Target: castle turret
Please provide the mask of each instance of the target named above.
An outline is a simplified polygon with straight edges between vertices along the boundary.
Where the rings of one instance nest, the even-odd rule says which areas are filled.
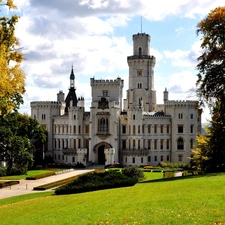
[[[70,77],[70,85],[69,92],[65,100],[66,103],[65,114],[69,113],[68,112],[68,107],[72,106],[75,107],[77,106],[77,102],[78,102],[76,94],[75,83],[75,77],[73,69],[73,68],[72,66]]]
[[[165,101],[163,102],[168,101],[168,97],[169,93],[167,90],[167,88],[165,88],[165,91],[163,93],[163,101]]]
[[[150,35],[143,33],[139,33],[134,35],[133,36],[133,56],[127,56],[127,60],[129,68],[129,89],[127,93],[128,108],[135,107],[142,107],[144,111],[154,111],[156,107],[156,92],[154,89],[154,75],[155,57],[150,55]]]

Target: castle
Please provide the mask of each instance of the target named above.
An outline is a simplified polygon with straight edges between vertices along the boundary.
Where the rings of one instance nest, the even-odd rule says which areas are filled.
[[[196,142],[196,137],[201,131],[201,109],[198,109],[198,101],[181,101],[169,100],[169,93],[166,88],[163,94],[164,98],[164,104],[157,104],[156,99],[156,92],[154,88],[154,68],[156,60],[155,57],[150,55],[150,35],[143,33],[133,34],[133,55],[127,57],[129,69],[129,87],[127,91],[126,99],[122,99],[124,81],[120,78],[113,80],[97,80],[93,78],[89,79],[92,92],[92,99],[90,111],[85,111],[85,101],[83,97],[77,98],[75,86],[75,75],[72,67],[70,78],[70,87],[67,96],[61,91],[57,94],[57,101],[35,101],[30,103],[31,107],[31,116],[39,121],[41,125],[47,129],[48,133],[48,142],[46,150],[46,155],[52,156],[55,163],[74,165],[81,163],[86,166],[93,163],[107,165],[117,163],[125,165],[156,165],[163,161],[166,162],[188,162]]]

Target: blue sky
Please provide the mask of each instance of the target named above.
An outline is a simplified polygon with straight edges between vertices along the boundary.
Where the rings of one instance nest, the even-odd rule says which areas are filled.
[[[162,104],[162,92],[167,86],[170,100],[196,100],[194,92],[190,90],[195,88],[195,83],[197,78],[195,69],[200,51],[200,37],[196,37],[196,24],[213,9],[224,4],[222,0],[173,0],[169,1],[163,0],[154,1],[150,0],[46,0],[14,0],[18,8],[16,13],[21,16],[16,28],[16,34],[19,39],[26,60],[22,63],[22,67],[27,76],[26,81],[26,93],[24,97],[24,104],[19,111],[30,114],[30,101],[56,101],[57,92],[62,89],[67,95],[69,84],[69,75],[73,63],[76,80],[77,95],[85,98],[86,110],[89,111],[91,97],[90,78],[101,79],[114,79],[119,76],[124,79],[125,84],[123,98],[126,98],[126,92],[128,85],[128,75],[127,56],[132,55],[132,35],[141,32],[141,16],[142,18],[142,32],[151,35],[150,54],[156,56],[155,77],[155,89],[157,93],[157,102]],[[203,122],[209,117],[208,109],[204,109]]]

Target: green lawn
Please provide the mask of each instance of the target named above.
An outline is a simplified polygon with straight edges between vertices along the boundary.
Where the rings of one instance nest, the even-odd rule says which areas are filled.
[[[17,180],[24,179],[29,176],[34,176],[36,175],[48,173],[53,171],[51,170],[31,170],[27,172],[27,174],[20,175],[10,176],[0,177],[0,180]]]
[[[105,190],[79,194],[59,196],[51,195],[47,192],[44,197],[38,195],[29,198],[24,196],[19,201],[12,203],[12,197],[10,204],[6,199],[4,205],[0,206],[0,215],[5,215],[1,217],[1,225],[21,225],[60,225],[83,224],[87,225],[100,224],[113,224],[117,225],[126,224],[153,224],[190,225],[195,224],[199,225],[214,224],[225,224],[225,173],[193,177],[189,177],[173,180],[161,180],[139,183],[132,187]]]

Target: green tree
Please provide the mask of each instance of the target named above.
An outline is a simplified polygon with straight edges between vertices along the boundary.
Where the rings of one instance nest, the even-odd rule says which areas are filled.
[[[21,114],[17,113],[12,113],[0,117],[0,161],[5,161],[7,166],[7,174],[20,173],[24,174],[33,163],[33,158],[32,154],[33,149],[37,149],[41,148],[46,140],[46,136],[45,132],[40,125],[38,121],[26,115]]]
[[[206,168],[210,171],[218,171],[225,170],[225,148],[224,150],[225,142],[225,74],[225,7],[218,7],[213,10],[202,20],[198,23],[197,28],[197,33],[202,35],[201,43],[202,53],[198,59],[197,69],[199,70],[197,83],[198,93],[202,101],[205,101],[212,109],[212,119],[210,127],[209,125],[210,132],[209,141],[208,139],[209,150],[206,156],[208,157],[207,166]]]
[[[15,35],[15,26],[18,21],[18,15],[14,15],[10,18],[5,17],[0,17],[0,115],[4,115],[9,113],[13,110],[17,110],[23,101],[22,95],[24,94],[25,90],[25,75],[21,69],[20,65],[23,59],[23,55],[18,51],[19,42]],[[5,1],[0,0],[1,6],[4,7],[9,7],[9,9],[16,9],[15,5],[13,4],[13,0],[9,0]]]

